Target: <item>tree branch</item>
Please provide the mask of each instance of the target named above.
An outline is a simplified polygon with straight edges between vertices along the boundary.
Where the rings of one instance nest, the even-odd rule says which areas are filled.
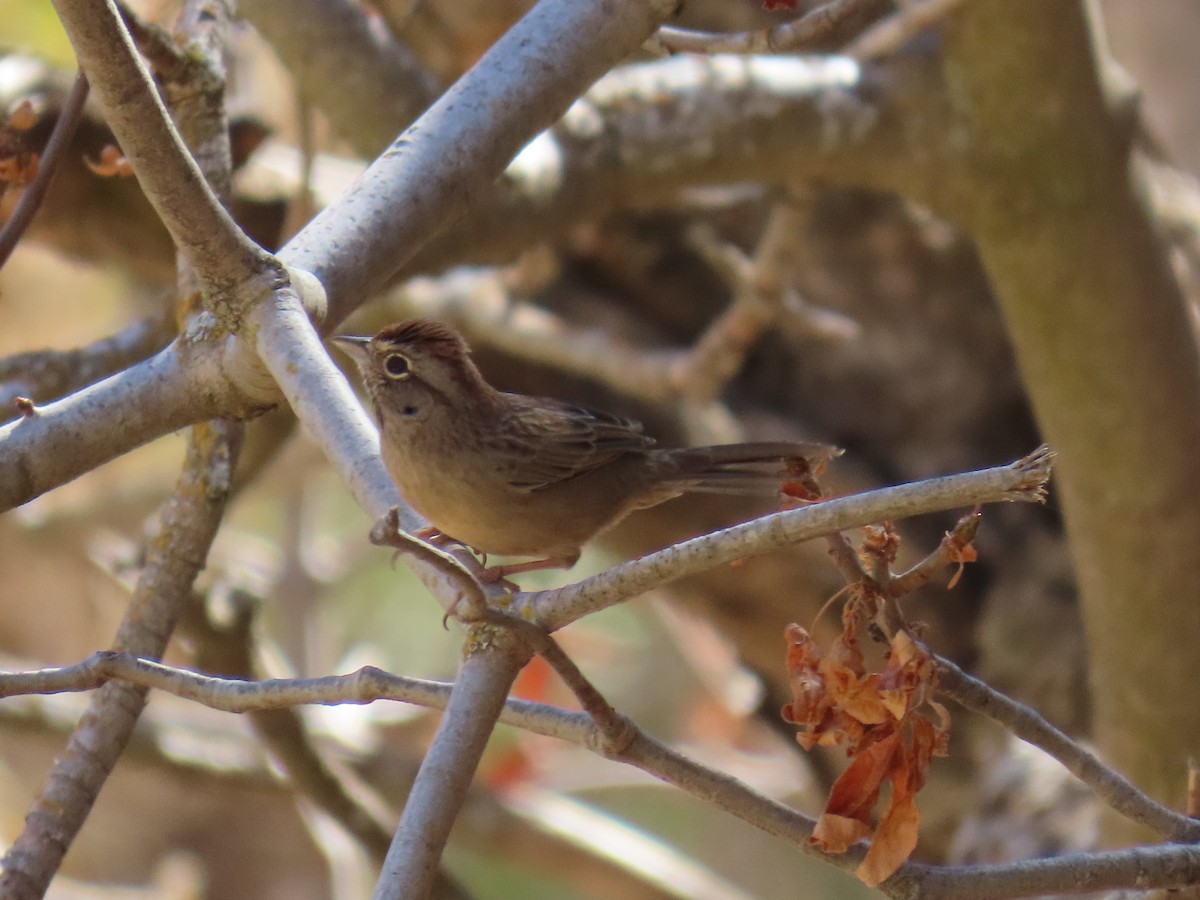
[[[393,675],[369,666],[348,675],[252,682],[227,680],[180,670],[111,650],[97,654],[76,666],[0,675],[0,696],[91,689],[114,678],[164,690],[230,713],[282,708],[303,703],[362,703],[385,698],[445,709],[452,685]],[[881,888],[889,896],[899,898],[1025,897],[1045,894],[1109,889],[1183,886],[1200,880],[1200,852],[1195,847],[1177,844],[1104,853],[1088,853],[995,865],[948,867],[908,863]],[[601,754],[635,766],[843,870],[853,869],[862,857],[862,844],[843,856],[822,855],[807,842],[815,822],[788,807],[757,794],[738,781],[693,762],[635,729],[619,750],[589,715],[519,700],[508,700],[499,718],[502,722],[581,745]],[[994,701],[1013,702],[991,691],[982,703],[967,700],[968,707],[996,718]],[[1024,736],[1018,726],[1013,732],[1051,750],[1055,742],[1042,743],[1043,734]],[[966,694],[952,686],[952,695],[961,700]],[[945,678],[945,661],[938,661]]]
[[[1014,701],[963,671],[948,660],[938,657],[938,689],[966,708],[996,721],[1017,737],[1048,753],[1113,809],[1130,819],[1152,829],[1171,841],[1192,842],[1200,841],[1200,821],[1175,811],[1151,799],[1117,771],[1110,768],[1051,724],[1033,709]]]
[[[693,539],[616,566],[603,573],[559,589],[517,594],[509,611],[552,631],[586,615],[690,574],[834,532],[889,519],[896,519],[959,507],[1002,501],[1041,502],[1053,455],[1049,448],[1043,447],[1012,464],[848,496],[776,513]]]
[[[1200,354],[1181,290],[1141,198],[1129,158],[1130,129],[1110,109],[1101,67],[1105,64],[1084,2],[1042,4],[1039,0],[972,0],[947,21],[944,49],[946,76],[956,85],[970,143],[945,180],[958,187],[935,206],[970,229],[998,301],[1039,426],[1060,456],[1058,485],[1085,618],[1095,736],[1106,757],[1161,801],[1184,796],[1184,760],[1200,743],[1200,723],[1187,689],[1200,681],[1200,655],[1163,651],[1200,642],[1200,606],[1178,601],[1200,593],[1200,556],[1194,552],[1194,534],[1200,532],[1200,470],[1194,460],[1200,437]],[[1023,103],[1031,90],[1055,99],[1048,105]]]
[[[333,204],[320,213],[279,255],[288,265],[312,272],[323,284],[329,298],[329,327],[335,325],[415,255],[436,232],[468,211],[524,144],[557,119],[590,84],[639,45],[674,8],[673,0],[629,0],[601,5],[588,0],[542,0],[411,127]]]
[[[202,419],[230,412],[239,405],[223,378],[208,377],[192,365],[199,355],[183,353],[175,344],[147,360],[13,422],[0,427],[0,512],[22,504],[149,441]]]
[[[69,35],[80,64],[106,112],[106,118],[156,212],[206,284],[231,290],[269,271],[268,258],[240,230],[213,193],[171,123],[161,100],[111,0],[55,0],[55,7]],[[269,273],[266,281],[258,282],[258,290],[264,290],[274,280]]]
[[[231,713],[279,709],[306,703],[334,704],[370,702],[381,699],[397,700],[445,710],[455,685],[400,676],[369,666],[346,675],[248,682],[201,675],[122,653],[105,650],[74,666],[0,675],[0,697],[92,689],[114,678],[161,690]],[[627,733],[617,742],[588,714],[527,701],[508,698],[497,720],[534,733],[575,743],[608,758],[631,764],[695,797],[713,803],[754,826],[781,837],[810,854],[843,869],[851,870],[861,857],[862,847],[842,857],[828,857],[806,843],[815,821],[783,804],[759,795],[737,779],[710,770],[649,737],[626,720]],[[497,633],[507,633],[505,626],[487,626],[497,628]]]
[[[159,312],[137,321],[118,332],[83,347],[69,350],[44,350],[23,352],[0,360],[0,409],[11,404],[15,396],[26,396],[40,403],[44,403],[86,386],[142,361],[163,349],[175,334],[174,312],[165,308]]]
[[[345,0],[240,0],[239,10],[271,44],[291,73],[302,100],[318,108],[328,117],[336,133],[366,159],[377,155],[434,100],[440,90],[435,78],[423,69],[409,47],[397,40],[377,19],[371,19],[361,5]]]
[[[221,424],[195,426],[182,474],[161,515],[161,534],[150,543],[147,561],[115,640],[116,649],[156,659],[163,651],[184,604],[190,600],[193,581],[204,564],[222,515],[241,436],[241,425]],[[100,688],[73,734],[64,753],[58,758],[28,816],[24,828],[5,856],[0,874],[0,895],[21,899],[42,897],[66,852],[91,809],[100,790],[124,749],[146,699],[146,688],[114,683]]]
[[[959,900],[984,897],[994,900],[1129,889],[1140,892],[1158,888],[1180,888],[1200,883],[1200,846],[1168,844],[1107,852],[1083,853],[993,865],[940,867],[910,863],[879,887],[885,894],[898,900]]]
[[[665,374],[667,380],[688,402],[711,405],[741,368],[746,357],[762,335],[781,323],[802,320],[806,331],[822,333],[826,337],[850,338],[858,332],[854,323],[838,315],[807,310],[791,286],[788,265],[808,217],[804,203],[795,195],[780,199],[772,209],[752,258],[744,256],[737,248],[723,243],[701,226],[693,229],[692,242],[722,274],[734,295],[731,303],[705,330],[686,353],[681,355]]]
[[[40,207],[66,148],[72,139],[78,126],[89,91],[89,83],[81,71],[77,76],[60,111],[52,133],[38,161],[38,170],[33,182],[24,188],[16,207],[8,217],[0,231],[0,268],[5,264]]]
[[[867,71],[847,57],[688,56],[624,66],[604,77],[553,127],[515,159],[503,178],[472,211],[472,216],[433,243],[402,270],[402,276],[439,271],[457,264],[509,263],[532,244],[558,238],[574,223],[597,219],[623,208],[677,207],[687,188],[755,182],[782,186],[804,178],[905,192],[925,202],[940,195],[953,126],[946,111],[944,90],[932,71],[907,69],[894,72],[888,65]]]
[[[468,788],[515,677],[530,656],[509,631],[486,623],[470,627],[467,655],[461,667],[437,733],[418,771],[374,892],[372,900],[397,900],[401,898],[426,896],[434,878],[445,842],[462,806]]]
[[[906,4],[891,15],[874,24],[846,46],[843,51],[847,55],[860,60],[875,59],[896,51],[902,45],[948,16],[961,4],[964,0],[916,0]]]
[[[875,0],[833,0],[817,7],[796,20],[760,30],[728,33],[696,31],[668,26],[660,28],[650,43],[650,47],[671,53],[781,53],[801,49],[824,39],[846,22],[879,5]]]

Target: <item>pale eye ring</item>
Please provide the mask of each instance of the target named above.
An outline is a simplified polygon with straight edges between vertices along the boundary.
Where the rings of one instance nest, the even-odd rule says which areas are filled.
[[[406,378],[411,374],[409,361],[405,356],[399,353],[391,353],[384,358],[383,365],[383,369],[388,377],[395,380],[402,380]]]

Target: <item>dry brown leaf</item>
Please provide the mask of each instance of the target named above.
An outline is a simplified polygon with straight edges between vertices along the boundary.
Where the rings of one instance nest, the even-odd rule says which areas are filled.
[[[871,846],[855,874],[868,885],[875,886],[895,872],[916,848],[920,818],[915,796],[924,785],[932,757],[946,754],[950,718],[945,708],[931,699],[936,686],[936,669],[931,655],[902,630],[893,637],[891,649],[881,673],[867,673],[858,644],[858,628],[864,619],[859,610],[848,608],[843,615],[843,631],[825,654],[804,628],[794,625],[788,628],[787,668],[794,701],[784,708],[784,718],[801,727],[796,739],[803,747],[843,745],[853,761],[832,787],[826,804],[809,841],[828,853],[843,853],[857,840],[871,836]],[[886,782],[891,788],[878,825],[872,829],[871,814]],[[861,591],[856,597],[862,608],[870,598]]]
[[[130,177],[134,175],[133,167],[116,146],[108,145],[102,149],[100,161],[95,162],[85,157],[85,163],[93,173],[103,177]]]
[[[855,819],[870,827],[870,812],[877,801],[883,782],[894,767],[893,758],[899,746],[900,732],[894,732],[859,753],[833,785],[826,805],[825,814]]]
[[[881,820],[865,856],[854,873],[866,886],[875,887],[896,871],[908,858],[916,847],[920,818],[914,796],[910,795],[898,801],[893,799]]]
[[[826,813],[821,816],[809,840],[825,852],[832,853],[844,852],[857,841],[870,835],[871,827],[856,819]]]
[[[37,122],[37,116],[35,112],[33,104],[30,100],[26,99],[19,104],[9,117],[8,126],[14,130],[19,131],[29,131]]]

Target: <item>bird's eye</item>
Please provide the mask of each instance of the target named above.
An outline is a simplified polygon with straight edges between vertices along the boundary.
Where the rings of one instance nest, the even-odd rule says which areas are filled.
[[[392,353],[387,356],[384,361],[383,366],[385,373],[391,378],[395,380],[401,380],[407,378],[410,374],[410,367],[408,359],[404,355],[397,353]]]

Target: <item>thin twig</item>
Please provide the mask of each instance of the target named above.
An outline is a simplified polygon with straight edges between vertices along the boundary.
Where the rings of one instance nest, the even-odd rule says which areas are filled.
[[[730,286],[734,300],[705,330],[690,349],[671,365],[666,380],[691,403],[713,403],[744,363],[746,356],[764,334],[786,319],[804,322],[799,326],[804,332],[842,339],[858,334],[855,322],[828,311],[819,311],[815,319],[790,286],[790,262],[808,216],[807,204],[796,190],[773,206],[752,259],[705,227],[695,227],[688,233],[693,246]]]
[[[963,563],[962,550],[973,541],[978,530],[982,515],[980,510],[976,509],[959,520],[951,531],[947,532],[935,550],[907,571],[892,577],[888,583],[881,585],[882,590],[890,597],[897,598],[909,594],[923,586],[948,565]]]
[[[605,740],[605,755],[619,756],[628,746],[634,734],[632,723],[618,713],[549,634],[531,623],[496,611],[489,611],[485,617],[491,623],[512,629],[539,655],[551,666],[579,701],[584,711],[592,718]]]
[[[618,566],[583,581],[554,590],[519,594],[514,598],[512,611],[552,631],[582,616],[613,605],[652,588],[704,570],[834,532],[886,520],[903,518],[952,508],[1004,501],[1042,502],[1054,453],[1045,445],[1029,455],[1007,465],[848,496],[777,513],[693,539]]]
[[[1147,796],[1119,773],[1109,768],[1032,709],[1014,701],[964,672],[948,660],[938,657],[939,690],[966,708],[995,720],[1016,736],[1047,752],[1090,788],[1106,803],[1119,813],[1152,829],[1171,841],[1200,841],[1200,822],[1160,804]]]
[[[87,690],[113,679],[126,680],[232,712],[274,709],[306,703],[332,704],[365,703],[382,698],[445,709],[452,688],[449,684],[402,677],[368,666],[347,675],[248,682],[201,675],[109,650],[74,666],[28,672],[0,674],[0,696]],[[1082,853],[1050,859],[981,866],[942,867],[908,863],[881,888],[890,896],[899,898],[983,896],[1018,897],[1105,887],[1180,886],[1197,881],[1200,853],[1195,846],[1173,844],[1107,853]],[[814,851],[807,839],[815,822],[783,804],[758,795],[736,779],[701,766],[634,729],[634,737],[617,759],[635,766],[766,831],[843,870],[853,869],[861,858],[863,846],[857,845],[845,856],[830,857]],[[506,702],[500,721],[543,735],[560,738],[604,754],[610,743],[589,715],[512,698]],[[951,687],[967,707],[995,718],[995,702],[1013,703],[990,690],[986,697],[973,699],[975,684],[959,692],[957,671],[939,659],[941,688]],[[1055,744],[1032,735],[1034,743],[1046,750]],[[1180,840],[1195,840],[1182,831]],[[1200,825],[1186,818],[1181,824]],[[1023,708],[1017,719],[1027,718]]]
[[[776,53],[795,50],[817,42],[829,35],[845,21],[874,5],[874,0],[833,0],[809,12],[799,19],[762,30],[724,33],[696,31],[668,26],[661,27],[649,43],[650,48],[670,53]]]
[[[885,894],[897,900],[959,900],[981,898],[1008,900],[1110,891],[1134,891],[1141,895],[1153,889],[1181,888],[1200,883],[1200,848],[1195,845],[1167,844],[1112,851],[1078,853],[1048,858],[978,866],[939,866],[908,863],[879,887]]]
[[[679,392],[693,402],[713,402],[743,365],[746,356],[760,338],[779,319],[783,287],[785,282],[783,245],[794,246],[803,224],[804,213],[785,200],[774,205],[752,261],[705,229],[692,229],[692,242],[725,278],[733,291],[733,301],[705,330],[673,368],[671,380]]]
[[[829,554],[848,585],[866,581],[869,577],[864,569],[857,553],[852,543],[841,531],[826,535],[826,540]]]
[[[1200,768],[1194,758],[1189,758],[1187,762],[1187,780],[1185,810],[1186,814],[1192,818],[1200,817]]]
[[[861,61],[873,60],[894,52],[921,32],[931,27],[953,12],[965,0],[918,0],[903,5],[891,15],[874,24],[842,49],[842,53]]]
[[[440,709],[444,707],[452,685],[393,675],[370,665],[349,674],[311,678],[268,679],[253,681],[199,674],[170,666],[126,652],[102,650],[74,665],[21,672],[0,672],[0,698],[36,694],[52,694],[96,689],[114,679],[164,691],[224,712],[237,713],[282,709],[305,704],[333,705],[367,703],[382,699],[397,700]]]
[[[313,191],[313,174],[317,154],[313,106],[298,95],[296,101],[296,125],[300,166],[298,183],[292,196],[288,199],[286,213],[281,232],[285,241],[300,231],[304,224],[312,218],[318,208]]]
[[[458,615],[465,618],[482,618],[487,610],[487,597],[483,586],[464,561],[434,545],[417,537],[401,528],[399,507],[393,507],[373,527],[370,533],[370,539],[373,544],[391,547],[399,553],[409,557],[419,565],[425,565],[437,571],[458,589],[457,596],[447,608],[446,615]],[[465,610],[459,609],[465,603]]]
[[[89,83],[82,70],[77,75],[60,111],[51,135],[39,159],[37,173],[33,181],[24,188],[15,208],[0,232],[0,268],[5,264],[39,209],[57,169],[82,117],[82,113],[89,91]]]

